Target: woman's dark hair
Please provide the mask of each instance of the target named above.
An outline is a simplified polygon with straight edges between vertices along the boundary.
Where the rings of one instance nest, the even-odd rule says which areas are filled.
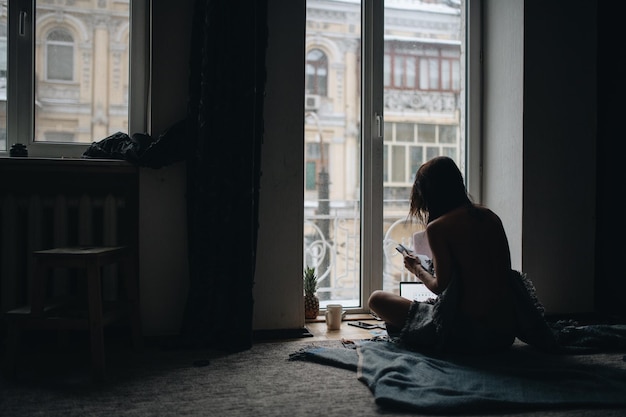
[[[416,173],[414,183],[411,191],[409,217],[417,218],[421,223],[426,224],[446,213],[461,206],[471,206],[472,202],[466,190],[461,172],[453,160],[445,156],[440,156],[431,159],[420,166]]]

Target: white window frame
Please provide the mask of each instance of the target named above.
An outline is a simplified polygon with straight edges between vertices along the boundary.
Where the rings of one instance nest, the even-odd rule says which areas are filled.
[[[482,82],[483,66],[482,57],[483,53],[482,38],[482,17],[483,0],[464,0],[468,3],[466,7],[465,26],[467,43],[466,47],[467,58],[461,61],[462,68],[467,65],[465,72],[466,79],[465,110],[466,122],[464,127],[466,136],[465,163],[466,187],[475,202],[482,203],[483,134],[482,120],[483,108],[483,97]]]
[[[7,90],[7,143],[6,150],[0,150],[0,156],[8,155],[12,145],[19,143],[27,145],[29,157],[72,158],[79,158],[90,144],[77,144],[42,142],[34,142],[34,64],[34,26],[33,21],[35,6],[35,0],[10,0],[8,16],[8,67]],[[129,132],[147,132],[149,110],[148,105],[150,78],[150,0],[130,0],[130,36],[129,85]]]
[[[367,300],[373,289],[383,288],[383,251],[379,249],[383,238],[382,220],[383,216],[383,137],[384,127],[383,102],[384,82],[383,77],[384,59],[375,59],[375,57],[384,58],[384,1],[373,1],[363,0],[362,13],[362,94],[363,100],[361,117],[363,129],[362,181],[361,268],[361,309],[351,309],[351,313],[368,312]],[[466,119],[464,124],[465,136],[465,166],[461,168],[465,175],[468,190],[476,202],[481,202],[482,146],[482,138],[481,115],[482,111],[481,80],[482,67],[481,52],[482,48],[481,29],[482,0],[465,0],[466,57],[460,61],[466,77],[465,110]]]
[[[383,288],[383,254],[380,248],[383,241],[383,141],[384,129],[383,106],[384,82],[384,60],[375,57],[384,58],[384,1],[372,1],[364,0],[362,4],[362,56],[361,113],[362,133],[361,202],[362,206],[361,219],[361,308],[351,311],[355,313],[369,311],[367,300],[373,289]]]

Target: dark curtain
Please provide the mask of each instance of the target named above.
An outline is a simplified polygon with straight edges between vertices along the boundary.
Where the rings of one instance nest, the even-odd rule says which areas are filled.
[[[252,346],[253,289],[257,240],[261,144],[263,137],[263,102],[266,75],[265,56],[267,41],[267,0],[195,0],[193,21],[190,72],[190,96],[188,117],[187,194],[190,288],[181,333],[185,340],[193,345],[232,351],[246,350]]]

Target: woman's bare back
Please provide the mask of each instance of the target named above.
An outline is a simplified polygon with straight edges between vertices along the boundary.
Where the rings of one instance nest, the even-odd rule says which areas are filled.
[[[513,329],[512,293],[508,279],[511,267],[509,246],[501,221],[498,216],[489,209],[479,206],[459,208],[445,214],[428,225],[427,234],[433,257],[437,280],[444,290],[454,275],[461,281],[463,290],[459,309],[476,321],[488,327],[506,330]]]

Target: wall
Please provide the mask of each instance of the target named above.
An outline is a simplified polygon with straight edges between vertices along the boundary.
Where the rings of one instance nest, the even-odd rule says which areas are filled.
[[[537,277],[537,289],[544,292],[543,300],[547,309],[559,312],[585,312],[594,310],[595,228],[595,200],[596,194],[595,171],[597,132],[597,28],[596,24],[597,2],[589,0],[570,1],[565,8],[561,1],[525,1],[524,120],[524,265],[529,274]]]
[[[140,276],[142,311],[144,334],[148,336],[175,334],[179,331],[187,295],[188,277],[185,190],[186,186],[185,163],[178,163],[161,169],[142,168],[140,172],[140,212],[139,223],[140,245]],[[191,31],[192,0],[174,2],[151,2],[153,7],[152,62],[152,94],[150,98],[150,134],[156,137],[174,123],[185,117],[187,108],[189,47]]]
[[[523,2],[515,1],[488,0],[485,11],[485,92],[485,203],[501,214],[511,241],[514,265],[529,274],[548,313],[592,312],[594,308],[595,186],[596,100],[596,4],[592,1],[569,2],[566,8],[558,1],[527,0]]]
[[[626,317],[626,304],[624,300],[626,293],[626,279],[621,261],[626,253],[626,217],[624,213],[623,197],[626,193],[626,174],[623,161],[626,150],[626,141],[624,141],[624,114],[626,114],[626,85],[623,81],[624,76],[622,65],[616,64],[626,61],[626,50],[623,46],[623,18],[620,13],[616,13],[612,3],[608,2],[598,2],[598,110],[597,177],[598,196],[597,200],[596,271],[596,309],[604,314]],[[593,168],[585,164],[580,168],[586,171]]]
[[[253,323],[254,329],[301,328],[304,324],[303,283],[302,279],[304,171],[302,165],[304,154],[304,89],[293,86],[304,86],[304,65],[305,1],[273,0],[269,3],[268,17],[269,23],[268,47],[266,58],[267,73],[265,110],[265,135],[262,152],[262,165],[257,263],[253,297],[255,301]]]
[[[596,112],[595,25],[596,1],[576,1],[567,5],[567,15],[559,1],[485,0],[485,42],[484,201],[501,215],[511,242],[513,265],[528,272],[549,312],[581,312],[593,310],[595,198],[594,132]],[[269,6],[270,32],[267,87],[266,136],[262,158],[261,200],[258,261],[255,288],[254,328],[294,327],[303,324],[301,297],[301,219],[302,173],[295,161],[301,157],[301,141],[291,139],[302,135],[302,90],[289,86],[301,84],[301,38],[304,32],[304,1],[271,0]],[[186,297],[187,269],[184,202],[184,163],[161,170],[142,170],[141,216],[140,220],[142,301],[146,335],[177,333]],[[157,133],[181,118],[186,110],[188,41],[193,0],[170,4],[154,1],[154,55],[152,133]],[[600,268],[612,278],[602,277],[604,291],[624,290],[620,261],[622,252],[624,223],[603,221],[602,243],[608,251]],[[602,170],[602,214],[619,215],[614,192],[624,195],[623,169],[618,165]],[[605,127],[606,142],[623,135],[620,110],[603,103],[617,118]],[[617,164],[619,156],[606,144],[600,161]],[[622,296],[610,295],[615,307]],[[614,97],[613,90],[606,88],[607,97]],[[609,242],[619,237],[618,246]],[[618,180],[608,181],[617,174]]]
[[[483,2],[483,103],[483,181],[482,188],[483,202],[501,216],[510,242],[513,269],[522,269],[522,211],[523,197],[522,193],[523,161],[523,65],[524,61],[523,46],[523,1],[493,1]]]
[[[292,85],[304,85],[304,34],[305,0],[270,0],[268,14],[270,28],[267,55],[268,72],[266,89],[265,136],[262,152],[262,169],[257,267],[254,289],[254,329],[297,328],[304,325],[302,278],[303,171],[300,165],[303,158],[303,116],[304,90]],[[175,334],[179,331],[185,305],[188,285],[188,270],[185,201],[185,163],[158,169],[141,169],[140,238],[140,266],[144,333],[149,336]],[[188,92],[188,68],[193,0],[175,2],[152,2],[153,8],[151,126],[151,134],[155,136],[186,115]],[[284,74],[290,74],[287,82]]]

